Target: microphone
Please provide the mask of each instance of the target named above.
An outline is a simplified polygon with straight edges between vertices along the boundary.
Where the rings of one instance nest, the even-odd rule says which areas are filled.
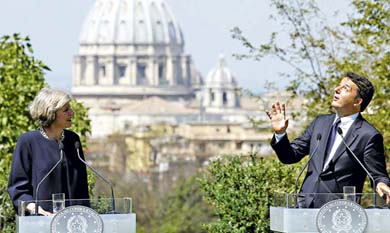
[[[376,183],[374,179],[370,173],[357,157],[355,154],[347,144],[343,136],[343,132],[341,128],[339,126],[337,129],[338,134],[342,137],[341,138],[343,143],[352,155],[356,161],[357,161],[360,166],[365,172],[371,181],[373,185],[374,197],[373,199],[374,203],[373,208],[376,208],[376,202],[377,204],[376,197],[376,190],[375,192],[376,187]]]
[[[64,146],[62,142],[59,142],[58,146],[59,146],[60,153],[60,157],[58,161],[56,163],[49,171],[41,180],[38,184],[36,188],[35,199],[35,215],[38,215],[38,201],[39,203],[38,196],[38,192],[40,187],[43,182],[54,170],[62,161],[63,159],[63,152]]]
[[[100,173],[87,163],[86,162],[86,161],[81,158],[80,153],[80,145],[79,141],[76,141],[75,144],[75,146],[79,160],[83,163],[94,172],[95,176],[96,175],[106,183],[110,186],[111,190],[112,208],[112,213],[116,213],[115,210],[115,198],[113,188],[113,186],[111,182],[103,176]]]
[[[295,182],[294,187],[294,193],[297,194],[297,187],[299,179],[311,160],[316,152],[318,148],[320,140],[321,140],[322,136],[319,132],[316,139],[317,141],[317,142],[315,147],[308,160],[300,171],[300,172]],[[296,203],[297,205],[297,200]]]

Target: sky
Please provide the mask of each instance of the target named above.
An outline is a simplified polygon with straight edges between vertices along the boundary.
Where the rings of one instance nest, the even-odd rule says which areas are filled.
[[[270,0],[165,0],[176,18],[183,33],[185,41],[185,53],[192,56],[195,66],[205,78],[210,70],[216,66],[220,54],[224,55],[228,66],[235,76],[239,86],[257,93],[264,91],[264,86],[267,81],[274,81],[278,87],[283,88],[287,82],[278,76],[279,72],[288,70],[287,66],[276,60],[268,59],[264,61],[236,60],[231,54],[245,52],[244,48],[240,42],[232,38],[231,29],[237,26],[241,28],[246,36],[256,44],[267,41],[271,32],[280,30],[280,26],[269,18],[273,10],[270,4]],[[60,1],[46,0],[0,0],[1,9],[0,20],[0,35],[19,33],[24,36],[29,35],[33,47],[35,57],[41,60],[52,69],[45,74],[45,79],[52,87],[70,91],[72,76],[72,58],[78,52],[80,31],[85,18],[96,0],[64,0]],[[345,1],[331,0],[322,0],[326,7],[333,6],[345,7]]]

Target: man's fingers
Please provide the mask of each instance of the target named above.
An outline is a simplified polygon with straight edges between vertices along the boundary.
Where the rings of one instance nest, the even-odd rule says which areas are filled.
[[[280,113],[281,111],[281,107],[279,101],[277,101],[276,104],[276,109],[277,113]]]
[[[389,205],[390,203],[390,187],[388,187],[385,183],[379,182],[377,186],[377,191],[378,193],[382,198],[386,200],[386,204]]]
[[[266,113],[270,120],[271,118],[272,120],[272,116],[270,112],[268,111],[266,111]]]
[[[275,116],[277,114],[276,103],[272,104],[272,112]]]

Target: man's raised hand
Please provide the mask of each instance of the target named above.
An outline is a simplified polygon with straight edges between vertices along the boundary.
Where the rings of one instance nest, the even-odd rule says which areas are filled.
[[[285,133],[288,126],[288,119],[286,119],[285,112],[285,104],[280,104],[278,100],[277,102],[273,103],[272,106],[272,110],[270,111],[266,111],[266,113],[271,121],[272,126],[275,132],[275,133],[280,134]]]

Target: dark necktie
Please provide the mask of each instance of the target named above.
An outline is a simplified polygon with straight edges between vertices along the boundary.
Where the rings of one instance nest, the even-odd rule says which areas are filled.
[[[334,123],[332,126],[331,131],[329,135],[329,138],[327,143],[326,152],[326,158],[328,157],[331,151],[334,144],[335,139],[336,137],[337,129],[341,121],[339,117]]]

